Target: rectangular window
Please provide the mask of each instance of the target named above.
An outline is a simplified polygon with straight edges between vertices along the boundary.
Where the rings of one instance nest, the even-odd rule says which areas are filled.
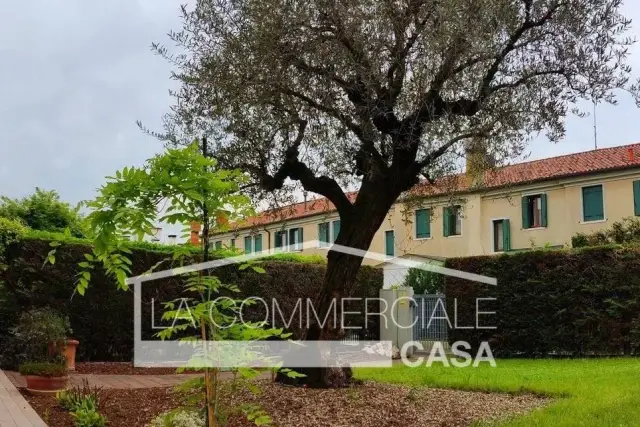
[[[461,235],[462,230],[462,226],[461,207],[459,205],[443,208],[443,233],[445,237]]]
[[[318,224],[318,238],[320,247],[327,247],[329,246],[330,238],[330,230],[329,223],[325,222],[326,223],[322,223]]]
[[[603,192],[602,185],[595,185],[593,186],[583,187],[582,190],[583,216],[583,221],[586,222],[604,220],[604,213]]]
[[[250,254],[252,251],[252,238],[251,236],[248,236],[244,237],[244,250],[245,254]]]
[[[394,230],[388,230],[390,231],[385,231],[385,252],[387,256],[389,256],[393,257],[395,254]]]
[[[522,198],[522,221],[524,229],[546,227],[547,225],[547,198],[546,194],[535,195],[527,196]]]
[[[507,251],[511,250],[510,239],[510,221],[507,219],[493,221],[493,244],[494,252],[498,252]]]
[[[261,252],[262,250],[262,235],[260,234],[258,234],[253,237],[254,243],[254,252]]]
[[[430,231],[431,215],[431,209],[422,209],[416,210],[415,215],[416,238],[418,239],[431,237]]]
[[[230,240],[231,248],[235,248],[236,246],[236,239],[232,239]]]
[[[275,232],[275,248],[280,250],[291,251],[297,251],[303,249],[303,230],[301,227],[284,230],[280,230]]]
[[[215,242],[215,249],[217,250],[221,250],[222,248],[222,241],[219,240]]]
[[[340,220],[330,222],[326,222],[318,224],[318,239],[320,243],[320,247],[327,247],[336,240],[338,235],[340,231]]]

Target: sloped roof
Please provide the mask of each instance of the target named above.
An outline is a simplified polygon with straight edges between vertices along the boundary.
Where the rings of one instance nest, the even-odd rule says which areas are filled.
[[[471,180],[464,174],[457,174],[442,178],[433,184],[423,183],[417,185],[408,192],[413,196],[434,196],[458,192],[470,192],[556,179],[624,169],[629,168],[640,167],[640,143],[600,149],[514,164],[486,171],[482,179],[475,182],[481,182],[482,186],[471,186]],[[296,203],[276,209],[265,211],[241,224],[236,228],[245,228],[326,213],[330,213],[336,210],[334,205],[325,197],[304,202]],[[346,193],[351,202],[355,200],[357,192]]]

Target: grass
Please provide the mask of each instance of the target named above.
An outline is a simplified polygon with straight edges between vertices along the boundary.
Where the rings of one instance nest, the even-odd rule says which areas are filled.
[[[513,427],[549,426],[560,427],[578,426],[583,427],[623,427],[640,425],[640,359],[621,358],[617,359],[531,360],[498,360],[496,369],[483,362],[478,368],[445,368],[437,362],[430,367],[409,368],[402,365],[395,365],[391,368],[362,368],[355,371],[359,379],[416,386],[513,393],[530,392],[557,398],[550,404],[525,415],[506,420],[494,425]]]

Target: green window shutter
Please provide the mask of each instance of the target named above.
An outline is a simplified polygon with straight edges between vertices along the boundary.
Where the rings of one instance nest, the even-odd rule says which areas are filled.
[[[303,228],[301,227],[299,228],[298,229],[298,236],[297,249],[298,247],[301,251],[303,248],[304,239],[303,232]]]
[[[334,243],[336,239],[339,234],[340,230],[340,220],[337,220],[332,223],[333,228],[333,241]]]
[[[250,236],[246,236],[244,239],[244,251],[247,255],[248,254],[252,252],[252,237]]]
[[[426,238],[430,237],[430,211],[426,209],[422,209],[415,212],[416,234],[416,238]]]
[[[548,223],[547,202],[547,196],[546,194],[542,194],[540,195],[541,201],[541,226],[543,227],[547,227]]]
[[[222,249],[222,241],[216,241],[215,244],[215,249],[218,250]]]
[[[584,187],[582,188],[583,202],[583,221],[595,221],[604,219],[603,194],[601,185],[595,185],[597,186]]]
[[[531,227],[531,219],[529,213],[529,197],[522,197],[522,229],[526,229]]]
[[[510,233],[510,220],[505,218],[502,222],[503,240],[503,251],[507,251],[511,250]]]
[[[633,182],[634,205],[634,213],[636,216],[640,216],[640,180]]]
[[[259,234],[255,236],[254,237],[254,252],[261,252],[262,250],[262,236],[263,235]]]
[[[451,219],[450,212],[450,208],[444,206],[443,211],[443,236],[446,237],[450,236],[451,225],[450,224]]]
[[[329,223],[321,223],[319,224],[318,225],[318,239],[320,242],[320,246],[323,247],[327,246],[329,242]]]
[[[391,231],[385,231],[385,252],[387,256],[394,256],[395,251],[394,248],[395,247],[394,242],[394,231],[390,230]]]

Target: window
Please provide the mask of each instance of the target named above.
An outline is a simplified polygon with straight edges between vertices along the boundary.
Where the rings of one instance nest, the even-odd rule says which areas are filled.
[[[262,234],[256,234],[254,235],[246,236],[244,239],[244,252],[247,254],[254,252],[258,252],[262,251]],[[236,244],[232,238],[232,245]]]
[[[318,224],[318,238],[320,247],[328,247],[331,243],[335,242],[340,230],[340,219],[335,221],[322,223]]]
[[[388,230],[390,231],[385,231],[385,252],[387,256],[389,256],[393,257],[395,253],[394,232],[393,230]]]
[[[603,190],[602,185],[595,185],[593,186],[582,187],[583,218],[584,223],[585,222],[604,220]]]
[[[280,230],[275,232],[275,247],[277,250],[292,251],[302,250],[303,236],[303,229],[300,227],[296,228],[292,228],[287,230]]]
[[[235,248],[236,246],[236,239],[232,239],[230,240],[231,248]]]
[[[526,196],[522,198],[522,225],[524,229],[546,227],[547,225],[547,198],[546,194]]]
[[[431,209],[421,209],[415,211],[415,223],[416,239],[430,238],[431,236],[430,230],[431,216]]]
[[[457,206],[445,207],[443,209],[443,233],[445,237],[461,235],[462,231],[462,225],[461,208],[458,204]]]
[[[254,252],[261,252],[262,250],[262,235],[260,234],[258,234],[253,237],[254,243]]]
[[[219,240],[215,242],[215,249],[217,250],[221,250],[222,248],[222,241]]]
[[[494,252],[498,252],[507,251],[511,250],[510,237],[510,223],[509,219],[503,219],[499,220],[493,220],[493,244]]]

